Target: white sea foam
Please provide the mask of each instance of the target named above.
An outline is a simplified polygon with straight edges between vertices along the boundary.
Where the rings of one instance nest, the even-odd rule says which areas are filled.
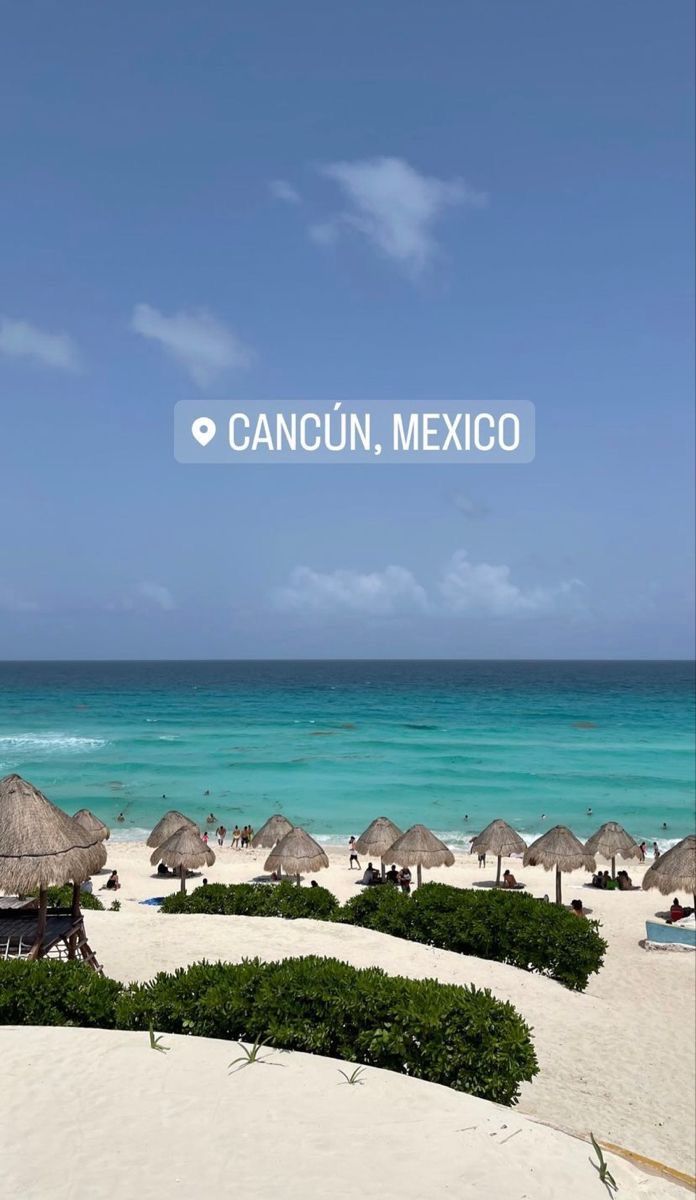
[[[0,752],[8,753],[17,752],[24,754],[35,752],[41,753],[82,752],[101,748],[107,744],[107,740],[102,738],[73,736],[57,733],[47,732],[45,733],[23,733],[15,735],[0,736]]]

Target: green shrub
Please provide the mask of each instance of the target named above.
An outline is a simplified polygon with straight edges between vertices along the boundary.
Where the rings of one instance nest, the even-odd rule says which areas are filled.
[[[0,1025],[63,1025],[106,1028],[115,1028],[115,1002],[121,990],[119,983],[98,974],[83,963],[45,959],[35,962],[21,959],[12,961],[0,961]]]
[[[607,943],[599,936],[597,921],[580,920],[565,909],[520,892],[466,890],[439,883],[428,883],[419,888],[411,897],[397,897],[393,889],[373,888],[349,901],[341,911],[340,920],[459,953],[506,963],[549,976],[573,990],[585,990],[590,975],[601,968]]]
[[[512,1104],[518,1098],[520,1082],[531,1080],[538,1069],[529,1029],[512,1005],[494,998],[489,991],[388,976],[378,968],[359,970],[337,960],[312,957],[273,963],[246,960],[240,964],[200,963],[170,974],[161,972],[151,983],[126,987],[116,999],[117,1026],[124,1029],[161,1031],[252,1042],[262,1039],[278,1049],[296,1050],[361,1062],[443,1084],[499,1103]]]
[[[47,889],[47,902],[49,907],[56,907],[71,908],[73,891],[72,883],[59,886],[52,886]],[[104,906],[100,899],[91,893],[80,892],[80,905],[83,910],[95,910],[102,911]],[[38,897],[38,890],[30,894]]]
[[[292,919],[303,918],[313,918],[319,920],[330,920],[339,910],[339,904],[333,893],[322,887],[300,888],[286,880],[274,886],[263,884],[240,884],[234,885],[210,884],[198,887],[189,894],[175,893],[165,898],[161,908],[163,913],[196,913],[255,916],[279,916]]]

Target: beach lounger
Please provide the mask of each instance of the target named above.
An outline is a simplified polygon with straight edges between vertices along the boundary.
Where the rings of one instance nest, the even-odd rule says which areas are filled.
[[[646,940],[649,946],[654,946],[662,948],[681,949],[696,949],[696,925],[686,926],[677,924],[669,925],[647,920],[646,925]]]

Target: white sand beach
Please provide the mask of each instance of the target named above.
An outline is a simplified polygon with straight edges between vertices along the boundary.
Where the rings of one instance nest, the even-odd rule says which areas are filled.
[[[265,1062],[230,1071],[229,1064],[240,1052],[234,1043],[169,1035],[161,1039],[167,1053],[152,1052],[146,1034],[63,1028],[6,1028],[0,1030],[4,1085],[0,1097],[0,1196],[5,1200],[83,1200],[163,1200],[172,1196],[322,1198],[335,1194],[355,1200],[372,1191],[388,1200],[428,1200],[439,1195],[471,1200],[506,1196],[513,1200],[586,1200],[607,1194],[591,1162],[595,1155],[586,1143],[530,1120],[518,1112],[432,1084],[369,1067],[353,1087],[340,1074],[346,1063],[313,1055],[270,1053]],[[623,1197],[647,1200],[677,1200],[687,1194],[683,1188],[608,1153],[607,1162]]]
[[[378,965],[389,973],[489,988],[498,997],[511,1001],[531,1026],[541,1071],[533,1083],[524,1085],[516,1112],[585,1138],[591,1130],[599,1138],[687,1173],[694,1174],[694,1050],[692,1033],[696,955],[645,951],[639,943],[645,934],[645,920],[666,907],[659,892],[603,892],[583,887],[588,877],[581,871],[564,877],[564,899],[580,896],[600,922],[609,947],[603,969],[583,994],[573,993],[551,980],[511,967],[411,943],[368,930],[305,920],[185,915],[167,916],[140,901],[177,889],[178,880],[156,878],[145,845],[111,841],[108,866],[119,870],[121,912],[86,913],[88,937],[108,975],[123,980],[147,980],[159,970],[169,970],[205,958],[233,961],[254,956],[267,960],[313,953],[336,956],[356,966]],[[205,874],[210,882],[249,881],[262,872],[266,851],[233,851],[226,847]],[[357,892],[358,873],[349,871],[346,849],[329,847],[330,867],[315,877],[343,901]],[[458,854],[454,867],[426,873],[426,877],[465,887],[494,876],[495,864],[480,872],[475,857]],[[518,860],[508,863],[535,896],[553,892],[553,876],[539,868],[523,870]],[[629,873],[638,883],[648,864],[629,863]],[[94,880],[95,891],[108,906],[112,894],[98,891],[105,875]],[[188,881],[189,890],[198,885],[202,875]]]

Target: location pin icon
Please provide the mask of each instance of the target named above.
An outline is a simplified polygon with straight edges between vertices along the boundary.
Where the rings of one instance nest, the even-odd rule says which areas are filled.
[[[199,417],[192,422],[191,431],[194,438],[200,445],[204,447],[214,438],[216,431],[216,427],[215,423],[211,418],[205,417]]]

